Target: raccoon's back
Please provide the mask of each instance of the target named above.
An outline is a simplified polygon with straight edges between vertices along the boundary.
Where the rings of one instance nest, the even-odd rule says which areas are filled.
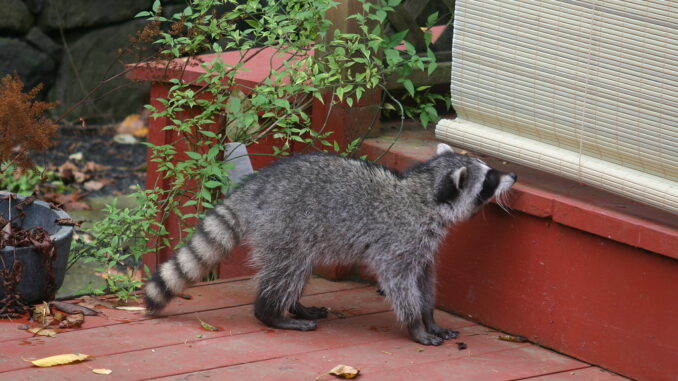
[[[234,203],[249,222],[259,224],[275,224],[277,228],[283,226],[289,231],[296,228],[307,229],[311,226],[319,228],[331,225],[335,227],[359,225],[364,220],[398,218],[400,209],[409,202],[407,194],[401,185],[401,179],[398,173],[387,168],[364,161],[323,154],[309,154],[282,160],[264,169],[243,183],[232,196]]]

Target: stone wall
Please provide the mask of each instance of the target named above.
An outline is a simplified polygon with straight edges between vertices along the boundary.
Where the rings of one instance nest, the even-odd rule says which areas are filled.
[[[45,86],[42,96],[48,100],[60,102],[58,114],[80,100],[103,80],[122,71],[122,63],[134,62],[138,57],[118,54],[129,45],[129,37],[144,27],[146,21],[133,19],[139,11],[150,10],[153,0],[0,0],[0,76],[14,72],[18,73],[29,89],[42,82]],[[67,116],[66,120],[77,120],[80,116],[91,122],[107,122],[119,119],[130,113],[139,111],[148,98],[148,84],[131,82],[123,77],[102,85],[90,100]],[[163,1],[169,13],[186,4],[184,0]]]

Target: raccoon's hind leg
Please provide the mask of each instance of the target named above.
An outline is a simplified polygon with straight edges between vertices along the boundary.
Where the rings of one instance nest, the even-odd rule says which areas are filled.
[[[294,310],[295,307],[300,306],[299,300],[312,266],[292,261],[285,263],[267,263],[257,275],[259,283],[257,296],[255,304],[255,316],[266,325],[275,328],[305,331],[316,330],[317,324],[309,318],[311,317],[301,316],[295,312],[304,312],[300,309]],[[307,319],[294,319],[287,314],[292,310],[298,316]]]

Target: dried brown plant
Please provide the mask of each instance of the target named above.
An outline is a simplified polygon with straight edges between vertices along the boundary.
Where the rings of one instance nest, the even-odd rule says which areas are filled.
[[[17,74],[7,75],[0,80],[0,164],[9,161],[26,168],[34,166],[29,153],[43,151],[52,144],[52,139],[58,127],[54,122],[44,116],[45,111],[53,108],[57,104],[33,100],[41,89],[43,84],[40,84],[28,92],[23,92],[24,85]]]

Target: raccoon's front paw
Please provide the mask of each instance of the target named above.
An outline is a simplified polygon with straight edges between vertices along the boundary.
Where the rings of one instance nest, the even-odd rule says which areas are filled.
[[[436,327],[431,330],[431,333],[440,338],[441,338],[445,340],[454,339],[454,338],[458,337],[459,333],[460,332],[452,330],[444,328]]]

